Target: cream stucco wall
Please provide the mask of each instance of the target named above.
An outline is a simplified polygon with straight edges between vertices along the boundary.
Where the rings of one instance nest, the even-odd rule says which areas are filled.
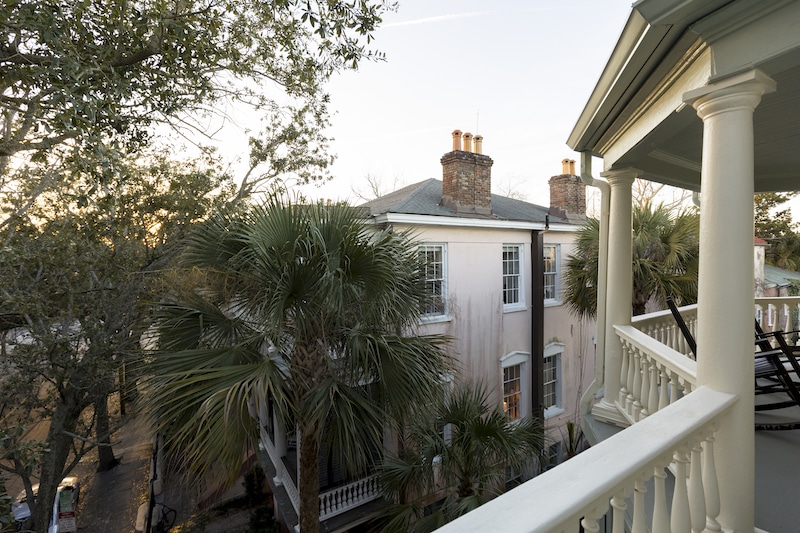
[[[531,232],[527,230],[450,227],[414,227],[419,242],[446,244],[448,316],[445,320],[423,324],[422,332],[445,334],[453,338],[450,352],[459,360],[462,377],[471,380],[482,380],[490,386],[494,401],[502,402],[502,375],[501,357],[516,352],[525,352],[532,355],[531,340],[532,315],[531,302]],[[544,309],[544,329],[545,347],[552,343],[564,344],[559,378],[563,411],[547,418],[548,431],[554,439],[560,440],[565,421],[578,419],[580,397],[593,376],[594,355],[593,340],[595,332],[594,323],[582,323],[562,305],[546,305]],[[505,312],[502,297],[502,248],[504,244],[520,244],[523,252],[525,305],[523,310]],[[562,273],[568,256],[572,249],[573,233],[545,232],[544,244],[560,244],[560,269]],[[530,414],[530,376],[526,376],[523,413]],[[530,365],[525,373],[530,374]]]

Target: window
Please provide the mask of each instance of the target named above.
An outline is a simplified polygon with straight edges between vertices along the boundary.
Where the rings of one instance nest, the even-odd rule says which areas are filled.
[[[424,272],[424,280],[427,292],[430,297],[423,307],[422,314],[425,318],[446,316],[447,310],[446,259],[446,249],[444,244],[428,244],[419,247],[420,260],[422,261]]]
[[[524,298],[522,268],[522,245],[507,245],[503,245],[503,296],[504,310],[508,311],[525,309]]]
[[[514,365],[503,369],[504,389],[503,402],[504,410],[509,420],[513,421],[521,419],[521,377],[522,365]]]
[[[528,378],[525,373],[526,365],[530,356],[527,352],[511,352],[500,359],[503,372],[503,409],[510,421],[514,421],[519,420],[527,414],[527,394],[526,396]]]
[[[544,245],[543,250],[544,297],[545,303],[560,303],[561,296],[560,291],[559,266],[559,245]]]
[[[565,345],[561,343],[549,343],[544,350],[544,357],[542,366],[543,378],[543,404],[545,411],[545,418],[551,417],[559,414],[563,412],[561,401],[561,357]]]

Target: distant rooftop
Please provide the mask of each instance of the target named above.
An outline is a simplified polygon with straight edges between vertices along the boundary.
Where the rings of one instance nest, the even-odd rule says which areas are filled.
[[[368,208],[373,216],[388,213],[416,215],[502,220],[539,223],[545,224],[546,220],[550,223],[575,224],[567,219],[552,215],[548,215],[549,208],[495,194],[491,194],[491,215],[485,215],[470,213],[458,213],[442,205],[442,181],[432,178],[408,186],[365,203],[360,206]]]

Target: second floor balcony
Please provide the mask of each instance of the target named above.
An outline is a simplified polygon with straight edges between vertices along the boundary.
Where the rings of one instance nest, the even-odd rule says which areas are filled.
[[[603,396],[619,415],[615,424],[588,415],[585,420],[597,434],[610,435],[584,453],[539,476],[439,531],[486,531],[495,528],[513,532],[644,531],[660,532],[727,531],[718,520],[723,505],[750,505],[750,501],[723,500],[717,456],[722,453],[740,454],[735,443],[719,441],[719,428],[731,422],[731,409],[742,398],[697,383],[697,366],[669,310],[636,317],[629,325],[617,325],[613,328],[623,348],[619,387],[616,391],[605,389]],[[800,430],[776,431],[754,431],[755,457],[739,457],[743,464],[755,460],[755,520],[757,531],[795,531],[800,520],[800,507],[790,502],[796,486],[795,458],[800,451]],[[798,317],[800,297],[756,298],[754,310],[764,310],[762,316]],[[758,413],[757,422],[800,420],[800,405],[781,410]],[[691,330],[697,330],[696,305],[680,308]],[[774,324],[788,329],[792,323]]]

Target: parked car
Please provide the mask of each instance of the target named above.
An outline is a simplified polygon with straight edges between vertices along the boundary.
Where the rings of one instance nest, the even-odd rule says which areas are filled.
[[[72,527],[59,529],[59,514],[71,514],[72,522],[74,522],[75,512],[78,504],[80,492],[80,484],[77,477],[64,477],[58,486],[53,505],[53,514],[48,529],[48,533],[67,533],[78,530]],[[12,503],[12,512],[18,531],[21,531],[31,514],[24,488]],[[35,483],[32,487],[34,498],[38,493],[39,485]]]

